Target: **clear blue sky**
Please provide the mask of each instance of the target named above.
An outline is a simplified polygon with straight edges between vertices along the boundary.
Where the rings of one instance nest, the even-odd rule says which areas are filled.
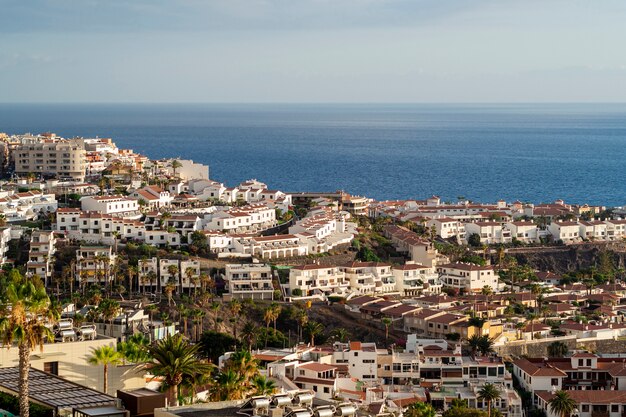
[[[0,0],[0,102],[547,102],[626,102],[626,0],[465,0],[26,0]]]

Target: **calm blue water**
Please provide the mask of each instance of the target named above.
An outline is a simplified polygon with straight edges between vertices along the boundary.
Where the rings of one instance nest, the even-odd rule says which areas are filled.
[[[120,147],[131,148],[154,158],[177,156],[209,164],[212,178],[233,185],[245,179],[254,178],[267,182],[271,187],[287,191],[333,191],[339,189],[380,199],[421,198],[435,193],[450,201],[461,195],[477,201],[494,201],[498,199],[545,202],[560,198],[572,202],[613,205],[626,205],[626,105],[269,105],[68,105],[0,104],[0,132],[17,133],[51,131],[63,136],[91,136],[112,137]]]

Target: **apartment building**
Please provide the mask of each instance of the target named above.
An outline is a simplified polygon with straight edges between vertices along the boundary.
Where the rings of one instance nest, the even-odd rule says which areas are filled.
[[[579,221],[579,236],[584,239],[591,240],[603,240],[607,239],[607,232],[608,226],[606,222],[602,221]]]
[[[47,177],[68,178],[77,181],[84,181],[87,166],[85,145],[82,139],[71,139],[67,140],[61,139],[47,139],[31,143],[24,143],[17,145],[13,151],[13,159],[15,162],[15,172],[19,175],[26,175],[30,173]]]
[[[345,273],[341,271],[339,267],[333,266],[326,266],[315,264],[308,264],[294,267],[290,269],[289,278],[289,293],[293,296],[322,296],[334,294],[345,294],[350,284],[346,278]]]
[[[466,233],[465,228],[465,224],[455,219],[445,217],[441,218],[431,219],[426,222],[426,227],[430,229],[434,228],[436,235],[444,239],[447,239],[456,237],[460,237],[464,238]]]
[[[572,221],[555,221],[548,225],[548,230],[552,236],[555,241],[561,241],[565,243],[569,243],[581,240],[580,233],[580,227],[578,222]]]
[[[574,401],[576,405],[575,412],[578,417],[623,417],[626,413],[626,391],[574,391],[568,392],[568,396]],[[550,406],[550,400],[555,396],[555,391],[536,391],[535,396],[536,404],[539,409],[545,411],[547,417],[562,417],[558,414],[553,412]]]
[[[114,216],[135,219],[139,219],[142,215],[139,209],[138,201],[122,196],[87,196],[80,199],[82,211],[94,211],[103,214],[109,214]]]
[[[132,192],[129,197],[137,200],[140,207],[142,205],[151,210],[158,210],[158,209],[170,207],[173,200],[173,198],[168,190],[164,190],[157,186],[146,186]]]
[[[501,222],[485,221],[487,222],[465,223],[466,241],[473,234],[479,235],[481,243],[487,244],[510,243],[512,239],[511,231],[503,226]]]
[[[37,275],[43,280],[46,286],[49,284],[53,271],[54,258],[56,239],[53,231],[46,231],[36,230],[32,232],[30,243],[30,247],[27,265],[27,275],[32,276]]]
[[[413,263],[408,263],[398,266],[394,266],[392,269],[393,276],[395,277],[396,291],[405,296],[412,296],[417,295],[424,291],[435,293],[441,292],[442,286],[438,274],[434,273],[431,269],[425,266]]]
[[[498,280],[498,276],[492,266],[487,265],[483,266],[467,263],[454,263],[452,264],[447,264],[437,267],[437,272],[439,273],[442,284],[447,287],[455,289],[464,294],[480,292],[485,287],[489,287],[494,291],[498,291],[499,287]]]
[[[263,259],[273,259],[308,255],[308,246],[306,242],[302,242],[300,237],[295,235],[288,234],[286,235],[260,236],[243,236],[233,238],[233,242],[234,252],[244,254],[248,254],[255,257]]]
[[[389,293],[393,293],[397,291],[396,286],[396,279],[394,275],[390,264],[375,262],[350,262],[350,263],[339,266],[339,270],[345,274],[345,278],[350,284],[350,289],[355,292],[360,294]]]
[[[534,243],[539,242],[539,231],[537,226],[535,223],[526,221],[514,221],[512,222],[507,222],[504,227],[509,230],[511,234],[511,238],[524,243]]]
[[[110,272],[112,267],[116,260],[116,255],[112,250],[111,246],[81,246],[76,252],[76,281],[81,284],[92,284],[96,283],[105,285],[113,280],[113,276]]]
[[[270,265],[253,263],[254,264],[227,264],[225,267],[225,275],[224,279],[228,289],[228,297],[235,299],[249,299],[272,300],[274,296],[273,277],[272,271]]]

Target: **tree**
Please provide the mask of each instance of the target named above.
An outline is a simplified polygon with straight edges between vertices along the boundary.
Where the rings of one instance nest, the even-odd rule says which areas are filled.
[[[148,349],[150,342],[148,338],[141,334],[137,333],[129,337],[126,341],[118,343],[117,350],[124,359],[132,363],[139,364],[149,362],[152,358],[149,353]]]
[[[252,391],[253,389],[252,395],[258,396],[265,395],[272,395],[277,391],[277,387],[274,381],[261,375],[258,375],[252,379],[251,383]]]
[[[179,333],[160,340],[154,345],[149,348],[149,352],[154,359],[147,369],[154,375],[163,377],[166,385],[174,395],[175,406],[178,406],[179,389],[179,385],[186,380],[193,380],[199,375],[205,374],[210,372],[212,368],[209,364],[202,361],[198,358],[199,345],[190,345]]]
[[[323,332],[324,327],[321,323],[313,321],[308,321],[304,327],[304,331],[308,336],[310,341],[310,345],[311,347],[315,346],[315,338]]]
[[[106,298],[100,302],[98,306],[98,312],[104,320],[109,322],[110,330],[110,336],[113,336],[113,321],[117,316],[120,309],[119,303],[112,299]]]
[[[242,376],[231,370],[225,370],[217,375],[215,382],[212,388],[212,395],[211,393],[212,400],[216,401],[237,400],[242,399],[245,393]]]
[[[385,328],[385,345],[387,345],[388,344],[389,328],[391,326],[392,322],[391,318],[385,317],[381,319],[381,321]]]
[[[200,352],[207,358],[214,363],[217,363],[219,357],[225,353],[225,352],[234,350],[238,341],[228,334],[210,331],[203,332],[199,342]]]
[[[345,342],[349,339],[350,335],[350,332],[346,329],[342,327],[339,327],[332,330],[332,337],[340,342]]]
[[[491,383],[485,383],[478,392],[478,399],[480,399],[487,402],[487,406],[488,410],[487,411],[488,417],[491,417],[491,407],[492,403],[501,397],[501,392],[498,387]]]
[[[577,405],[575,401],[571,398],[567,392],[561,390],[556,392],[553,398],[551,398],[548,402],[549,407],[552,412],[560,417],[569,417],[575,410]]]
[[[241,335],[243,340],[245,340],[247,345],[248,349],[251,350],[254,344],[253,340],[255,339],[258,334],[257,328],[255,324],[251,322],[246,322],[242,329]]]
[[[29,393],[28,380],[30,365],[30,353],[38,345],[42,350],[45,339],[51,340],[55,337],[46,325],[54,323],[57,318],[55,311],[50,308],[50,300],[40,280],[22,277],[16,269],[9,272],[8,283],[1,293],[0,297],[0,333],[2,342],[6,347],[11,347],[13,343],[17,343],[19,358],[19,376],[18,385],[19,411],[21,417],[29,417]]]
[[[92,348],[92,355],[88,359],[88,363],[92,365],[103,365],[103,392],[108,395],[108,369],[109,365],[119,365],[122,361],[122,356],[114,347],[105,345],[98,348]]]
[[[230,313],[231,313],[234,319],[233,328],[233,336],[236,340],[237,338],[237,329],[239,321],[240,314],[242,309],[242,306],[240,301],[236,299],[234,299],[230,301],[229,306]]]
[[[422,402],[414,402],[407,407],[403,414],[406,417],[435,417],[436,413],[435,409],[430,404]]]
[[[172,168],[173,172],[173,176],[176,177],[176,170],[181,167],[182,167],[182,163],[180,161],[176,160],[172,160],[171,164],[170,164]]]
[[[556,341],[547,346],[548,357],[560,358],[564,357],[569,351],[569,349],[566,344],[560,341]]]
[[[234,371],[235,372],[242,376],[244,383],[248,383],[251,379],[259,374],[259,361],[253,357],[250,351],[246,350],[239,350],[231,355],[226,364],[225,369]]]
[[[271,322],[277,320],[276,309],[271,305],[265,309],[264,314],[264,320],[266,324],[265,347],[267,347],[267,338],[268,334],[269,326]]]
[[[442,417],[487,417],[487,413],[481,410],[476,409],[467,407],[453,407],[443,412]]]
[[[468,245],[472,246],[473,247],[479,247],[481,246],[481,242],[480,235],[476,233],[473,233],[469,236],[468,241]]]

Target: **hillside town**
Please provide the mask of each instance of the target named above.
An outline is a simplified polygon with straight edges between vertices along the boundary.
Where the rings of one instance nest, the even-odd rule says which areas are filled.
[[[64,138],[52,133],[0,136],[0,336],[0,414],[8,416],[186,416],[347,417],[358,416],[459,417],[624,417],[626,411],[626,207],[604,207],[556,200],[549,203],[515,201],[475,202],[461,195],[450,202],[435,195],[422,199],[380,201],[339,190],[277,190],[257,179],[244,179],[238,184],[224,184],[210,179],[208,165],[179,158],[153,160],[130,149],[121,149],[109,138]]]

